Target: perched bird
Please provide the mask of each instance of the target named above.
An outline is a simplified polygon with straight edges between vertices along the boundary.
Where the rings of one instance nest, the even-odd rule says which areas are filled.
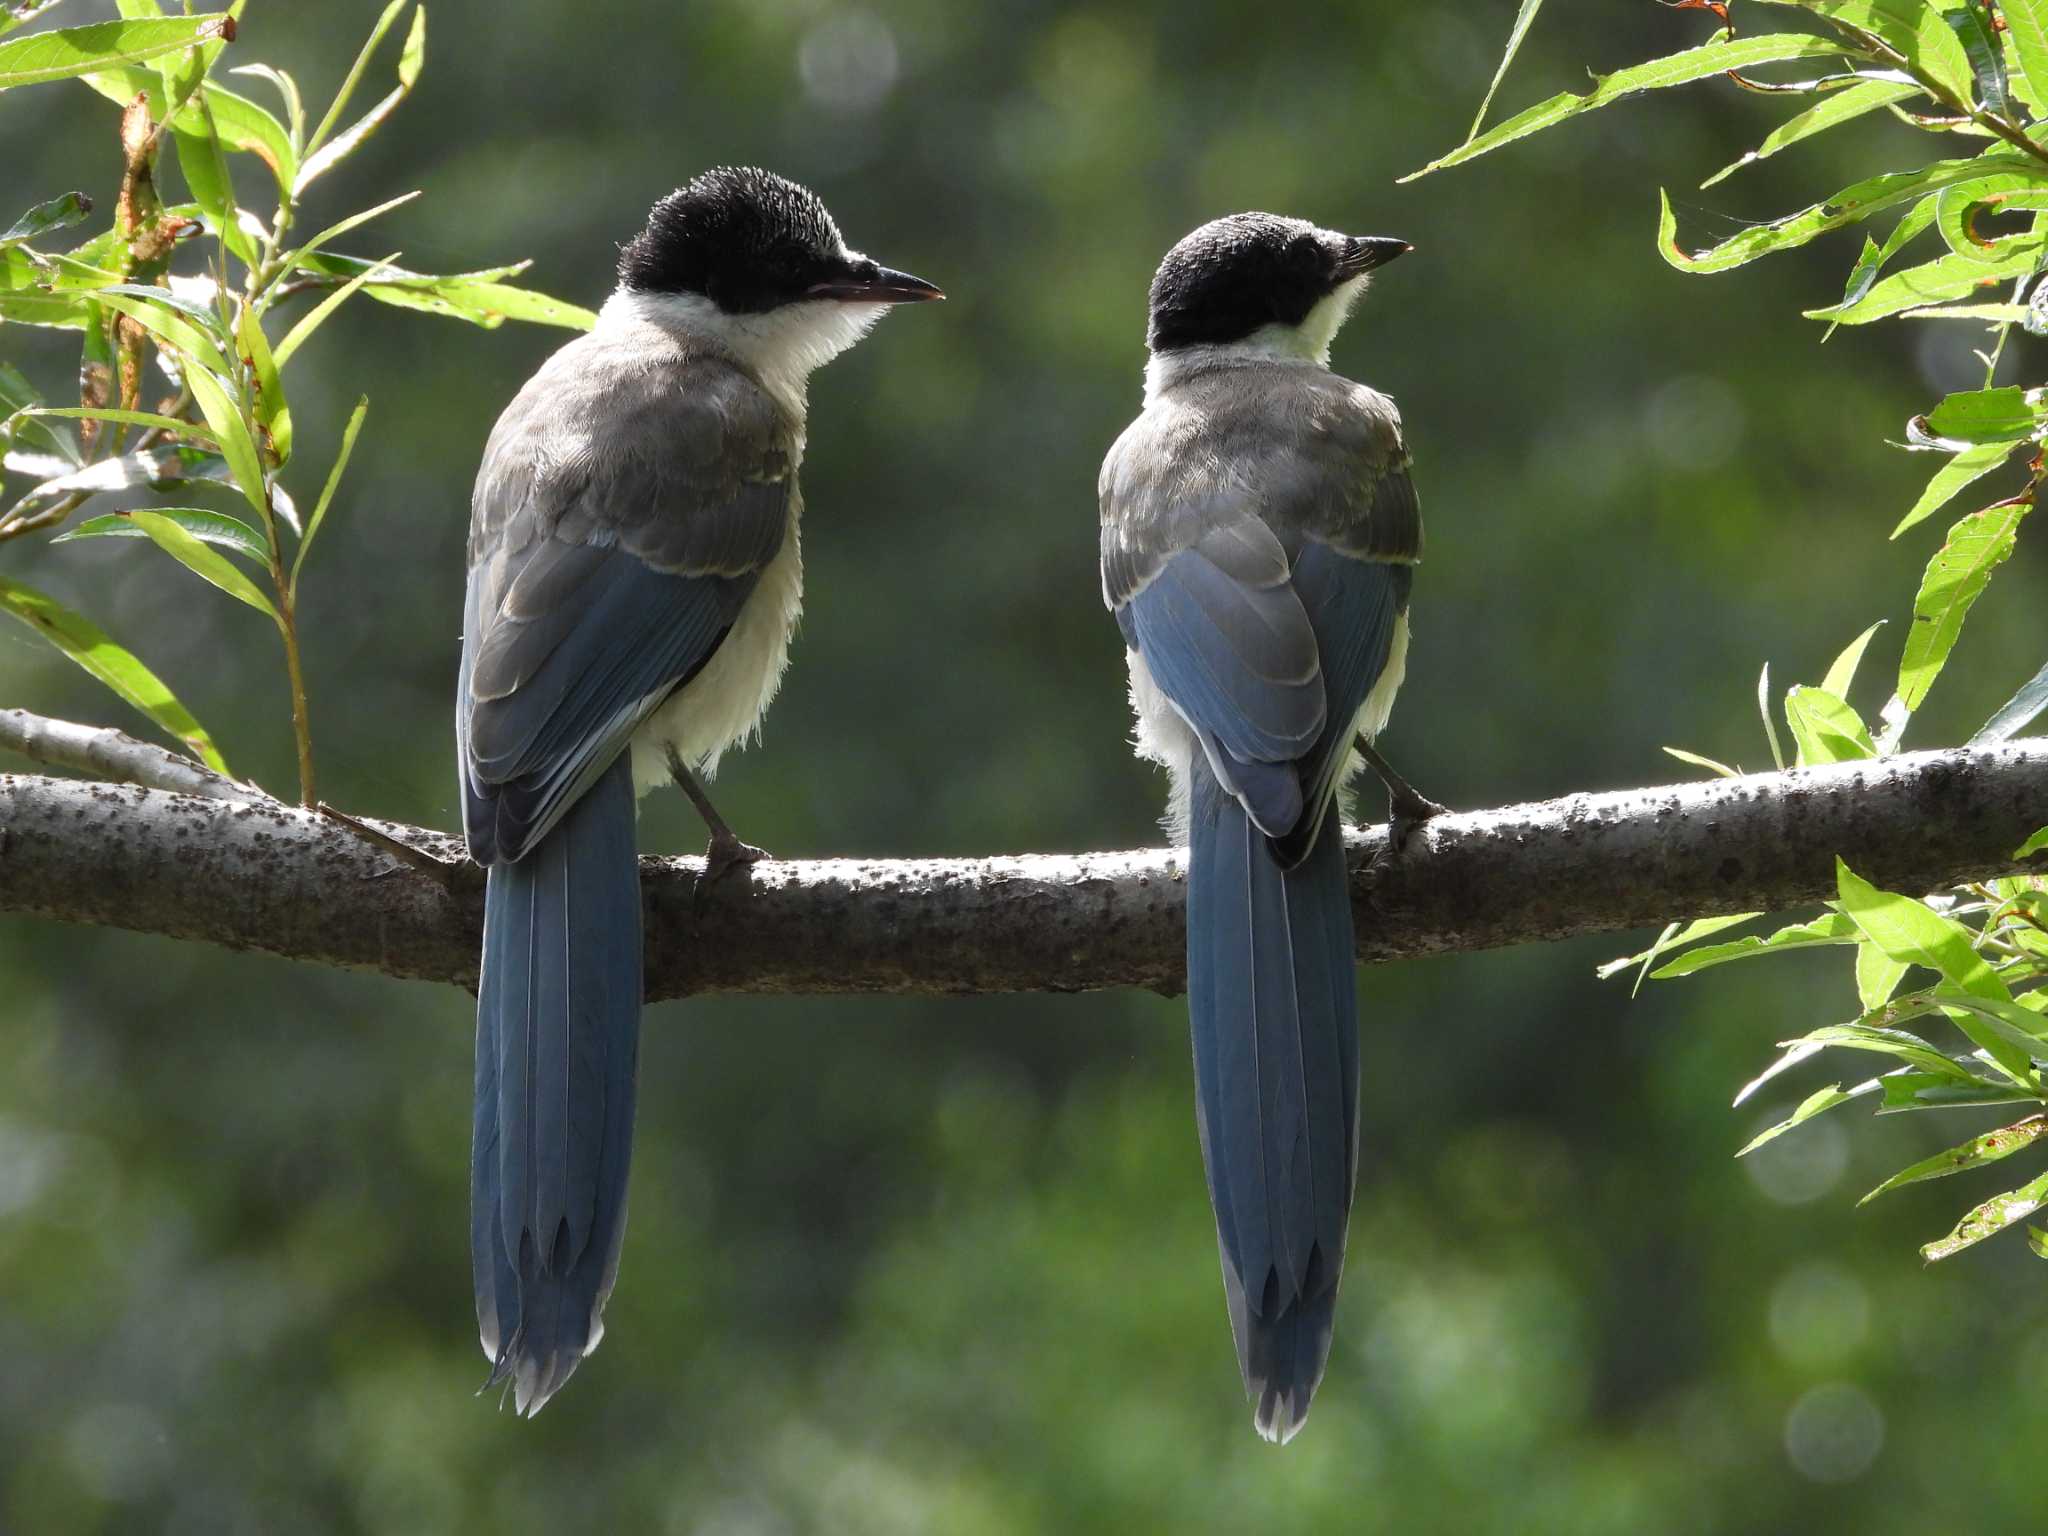
[[[479,993],[472,1165],[472,1247],[478,1324],[493,1383],[510,1382],[520,1414],[537,1412],[599,1342],[624,1232],[642,989],[641,907],[635,848],[636,791],[673,776],[711,826],[711,873],[757,857],[715,814],[696,779],[756,728],[781,678],[801,602],[798,471],[805,447],[807,375],[861,338],[891,304],[942,298],[935,286],[849,250],[823,203],[809,190],[763,170],[719,168],[661,199],[618,259],[618,284],[591,332],[558,350],[512,399],[490,437],[474,489],[457,722],[462,800],[469,853],[489,869]]]
[[[1247,212],[1205,224],[1168,251],[1151,285],[1144,410],[1109,450],[1099,477],[1102,589],[1125,640],[1138,752],[1171,773],[1170,830],[1189,847],[1187,969],[1199,1128],[1241,1372],[1261,1435],[1283,1443],[1301,1428],[1328,1357],[1358,1150],[1358,1056],[1353,934],[1342,840],[1344,786],[1360,760],[1353,743],[1382,729],[1405,669],[1411,568],[1421,554],[1420,518],[1399,416],[1389,398],[1329,371],[1329,345],[1375,269],[1412,248],[1404,240],[1340,235],[1297,219]]]

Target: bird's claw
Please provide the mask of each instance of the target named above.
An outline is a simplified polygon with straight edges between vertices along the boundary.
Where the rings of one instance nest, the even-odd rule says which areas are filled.
[[[723,838],[713,835],[706,847],[704,885],[715,884],[737,868],[749,867],[755,863],[771,857],[766,850],[743,842],[736,836],[729,834]]]

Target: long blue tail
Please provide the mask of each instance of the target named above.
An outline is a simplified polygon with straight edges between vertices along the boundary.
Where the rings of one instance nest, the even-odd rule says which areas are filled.
[[[537,1413],[602,1338],[602,1312],[616,1278],[625,1221],[642,989],[641,905],[635,848],[635,808],[629,757],[624,753],[542,841],[519,860],[490,867],[479,997],[472,1160],[472,1255],[481,1343],[493,1366],[487,1386],[511,1379],[518,1413]]]
[[[1356,1166],[1358,1061],[1354,949],[1339,809],[1329,804],[1313,847],[1298,866],[1283,871],[1272,846],[1195,754],[1188,895],[1188,973],[1198,1121],[1221,1250],[1228,1305],[1247,1394],[1256,1400],[1255,1425],[1265,1438],[1285,1443],[1303,1425],[1328,1357]]]

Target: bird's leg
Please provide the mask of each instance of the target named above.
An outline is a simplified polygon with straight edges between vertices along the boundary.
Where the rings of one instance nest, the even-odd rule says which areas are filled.
[[[1390,821],[1388,849],[1396,857],[1404,850],[1409,840],[1422,823],[1437,815],[1448,813],[1448,808],[1421,795],[1398,773],[1362,734],[1356,738],[1356,746],[1363,760],[1381,779],[1388,793]]]
[[[667,766],[674,781],[686,794],[711,834],[705,853],[706,865],[705,884],[714,883],[736,867],[748,866],[769,856],[765,850],[745,843],[732,830],[715,808],[698,778],[683,761],[671,742],[666,749]]]

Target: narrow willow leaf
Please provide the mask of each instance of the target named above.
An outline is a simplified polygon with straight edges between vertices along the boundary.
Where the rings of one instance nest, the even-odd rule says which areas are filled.
[[[265,477],[256,443],[240,411],[219,380],[201,369],[192,369],[187,380],[196,402],[213,430],[236,485],[260,519],[270,511]]]
[[[2042,1085],[2034,1070],[2034,1059],[2048,1053],[2040,1033],[2048,1024],[2041,1016],[2010,1001],[1973,996],[1952,987],[1935,989],[1934,995],[1949,1019],[2019,1087],[2039,1093]]]
[[[1661,956],[1696,940],[1752,920],[1762,913],[1740,913],[1695,920],[1686,924],[1670,923],[1647,949],[1638,953],[1606,962],[1596,968],[1596,977],[1603,980],[1635,966],[1646,973],[1650,965]],[[1643,978],[1639,974],[1637,987]]]
[[[1973,303],[1969,304],[1937,305],[1916,308],[1902,313],[1899,318],[1906,320],[1957,319],[1977,320],[1989,325],[2023,324],[2031,313],[2026,306],[2007,303]]]
[[[2038,1094],[2009,1084],[1976,1080],[1965,1084],[1934,1074],[1899,1070],[1881,1078],[1884,1099],[1875,1112],[1881,1115],[1944,1109],[1974,1109],[2012,1104],[2031,1104],[2038,1101]]]
[[[2048,663],[2044,665],[1970,740],[1970,746],[1991,746],[2000,744],[2017,734],[2048,708]]]
[[[243,304],[238,325],[238,338],[241,355],[249,365],[253,391],[252,406],[257,426],[273,462],[281,467],[289,461],[293,442],[292,420],[277,364],[265,336],[254,305]]]
[[[1809,766],[1873,757],[1877,753],[1867,727],[1854,709],[1841,699],[1826,690],[1796,686],[1788,691],[1785,704],[1786,719],[1797,746],[1796,765]]]
[[[1908,968],[1906,963],[1893,958],[1872,942],[1857,945],[1855,975],[1859,1001],[1866,1012],[1885,1006],[1893,997]]]
[[[354,214],[322,230],[298,248],[301,255],[317,252],[332,241],[382,214],[414,200],[422,195],[421,191],[415,190]]]
[[[1987,7],[1982,9],[1966,0],[1962,5],[1943,5],[1941,20],[1950,26],[1963,46],[1974,78],[1974,101],[1984,109],[2000,116],[2011,116],[2006,66],[2000,41],[1991,24]]]
[[[1510,67],[1528,30],[1541,6],[1542,0],[1522,0],[1501,61],[1486,91],[1468,131],[1467,143],[1476,137],[1498,89]]]
[[[2000,1160],[2035,1144],[2048,1130],[2048,1117],[2036,1115],[1977,1137],[1915,1164],[1895,1174],[1863,1196],[1858,1205],[1866,1204],[1880,1195],[1905,1185],[1948,1176]]]
[[[2032,234],[2003,243],[1998,259],[1986,261],[1952,252],[1882,279],[1855,301],[1802,312],[1806,318],[1855,325],[1866,324],[1918,307],[1961,298],[2031,272],[2048,247],[2048,237]]]
[[[1856,943],[1859,931],[1851,920],[1839,914],[1831,913],[1819,919],[1782,928],[1766,936],[1753,935],[1723,944],[1698,948],[1676,957],[1652,973],[1652,979],[1666,979],[1686,975],[1721,964],[1765,954],[1805,948]]]
[[[297,146],[304,141],[305,123],[302,99],[295,80],[286,72],[259,63],[234,67],[228,73],[262,78],[271,84],[278,92],[287,114],[288,132],[287,142],[292,148],[292,175],[296,174]]]
[[[1909,78],[1887,79],[1866,79],[1825,95],[1816,105],[1792,117],[1763,139],[1756,150],[1746,153],[1701,183],[1701,191],[1710,188],[1740,169],[1767,158],[1800,141],[1921,91],[1921,87]]]
[[[392,24],[405,7],[409,0],[389,0],[351,66],[335,97],[305,146],[308,158],[320,149],[339,120],[361,79],[377,47]]]
[[[1737,1158],[1746,1156],[1786,1132],[1826,1111],[1877,1090],[1878,1080],[1872,1079],[1844,1092],[1837,1083],[1817,1091],[1801,1102],[1791,1115],[1755,1136],[1736,1153]]]
[[[223,33],[225,17],[215,14],[167,19],[107,22],[57,30],[0,44],[0,90],[89,74],[97,70],[154,59]]]
[[[1842,909],[1875,944],[1896,960],[1928,967],[1971,995],[2009,1001],[2007,989],[1973,947],[1971,931],[1916,899],[1880,890],[1854,873],[1839,856],[1836,861],[1838,897]]]
[[[2029,503],[1998,505],[1967,516],[1952,527],[1943,548],[1929,562],[1916,597],[1913,624],[1907,634],[1899,672],[1898,691],[1907,708],[1917,710],[1948,659],[1969,610],[1986,587],[1995,568],[2011,554],[2019,523],[2029,509]]]
[[[148,412],[132,411],[115,408],[57,407],[39,407],[25,414],[40,418],[85,419],[124,424],[159,430],[201,442],[214,443],[217,439],[208,427],[181,419]]]
[[[2015,851],[2014,860],[2022,860],[2044,851],[2048,851],[2048,827],[2044,827],[2032,835]]]
[[[1925,0],[1764,0],[1764,3],[1792,6],[1842,22],[1876,36],[1966,104],[1973,101],[1975,76],[1967,50],[1949,24],[1942,7]]]
[[[146,509],[151,515],[168,519],[201,541],[231,550],[267,567],[270,550],[263,533],[237,518],[207,509],[161,507]],[[151,535],[127,513],[114,513],[86,519],[50,542],[59,543],[96,538],[148,539]]]
[[[2037,177],[2025,172],[2007,170],[1951,185],[1937,194],[1936,225],[1952,253],[1987,263],[1995,262],[2018,241],[2032,238],[2026,232],[1989,236],[1977,234],[1976,220],[1985,214],[2037,213],[2048,208],[2048,188],[2044,188]]]
[[[1951,442],[1980,443],[2008,443],[2026,440],[2048,420],[2048,411],[2037,392],[2013,386],[1948,394],[1924,419],[1928,431]]]
[[[1845,647],[1830,665],[1821,685],[1823,691],[1838,698],[1846,698],[1869,642],[1885,621],[1879,620],[1870,625]]]
[[[1986,1201],[1967,1214],[1947,1238],[1922,1246],[1922,1257],[1931,1263],[1946,1259],[2026,1218],[2048,1200],[2048,1174],[2044,1174],[2020,1188]]]
[[[1459,164],[1581,114],[1642,91],[1670,87],[1738,69],[1780,60],[1841,56],[1845,44],[1792,32],[1719,40],[1676,54],[1595,77],[1594,89],[1584,94],[1561,93],[1520,113],[1399,180],[1405,182],[1437,170]]]
[[[2000,0],[1999,9],[2030,99],[2037,104],[2048,104],[2048,0]]]
[[[92,622],[40,592],[0,576],[0,609],[15,616],[217,772],[231,773],[211,737],[169,689],[144,663],[114,642]]]
[[[341,443],[328,477],[305,528],[289,578],[290,589],[296,595],[301,569],[324,520],[347,465],[368,408],[368,396],[362,396],[358,401],[345,427]]]
[[[209,229],[217,232],[224,245],[245,265],[253,268],[260,260],[254,240],[237,218],[237,198],[223,150],[215,133],[204,126],[196,131],[173,127],[178,166],[193,197],[203,211]]]
[[[1738,777],[1740,773],[1737,769],[1710,758],[1686,750],[1664,745],[1660,750],[1680,761],[1707,769],[1722,777]]]
[[[31,207],[0,235],[0,247],[36,239],[46,233],[82,222],[92,210],[92,201],[85,193],[74,191]]]
[[[426,11],[423,4],[415,10],[411,27],[399,61],[397,86],[347,129],[306,155],[293,188],[294,196],[302,195],[311,182],[362,146],[408,97],[424,64]]]
[[[184,468],[175,451],[165,448],[127,454],[94,462],[41,482],[23,494],[9,511],[11,516],[37,504],[79,492],[91,494],[150,486],[184,477]]]
[[[1929,1075],[1959,1084],[1974,1084],[1980,1080],[1941,1051],[1911,1032],[1856,1024],[1841,1024],[1815,1030],[1788,1045],[1834,1046],[1892,1056],[1910,1063]]]
[[[1893,529],[1890,535],[1893,539],[1941,509],[1963,489],[2005,463],[2020,445],[2018,441],[1981,443],[1957,453],[1933,476],[1915,504]]]
[[[147,511],[129,513],[130,519],[164,550],[207,582],[268,616],[275,622],[282,622],[271,600],[241,571],[170,517]]]
[[[199,364],[200,369],[223,377],[230,373],[230,366],[220,344],[176,311],[176,299],[166,290],[153,290],[158,297],[146,299],[109,289],[95,293],[95,301],[134,319],[162,341]]]
[[[1660,192],[1659,252],[1669,264],[1687,272],[1708,273],[1729,270],[1770,253],[1803,245],[1822,234],[1861,221],[1887,209],[1924,196],[1956,182],[1980,177],[1993,170],[2026,169],[2027,162],[2019,154],[2000,151],[1976,157],[1936,162],[1911,171],[1884,173],[1853,184],[1830,198],[1775,221],[1749,226],[1717,245],[1689,253],[1677,243],[1676,219],[1667,193]],[[1934,210],[1930,206],[1918,230],[1931,223]],[[2043,167],[2037,179],[2048,182],[2048,167]]]
[[[2039,1228],[2030,1226],[2028,1230],[2028,1248],[2038,1257],[2048,1259],[2048,1233]]]
[[[14,447],[53,458],[56,462],[42,478],[67,472],[82,465],[83,457],[72,432],[51,427],[46,418],[55,414],[42,409],[42,395],[17,368],[0,361],[0,414],[0,452]]]
[[[1766,661],[1760,673],[1757,692],[1758,705],[1766,732],[1774,764],[1780,772],[1786,767],[1770,706],[1769,667]]]

